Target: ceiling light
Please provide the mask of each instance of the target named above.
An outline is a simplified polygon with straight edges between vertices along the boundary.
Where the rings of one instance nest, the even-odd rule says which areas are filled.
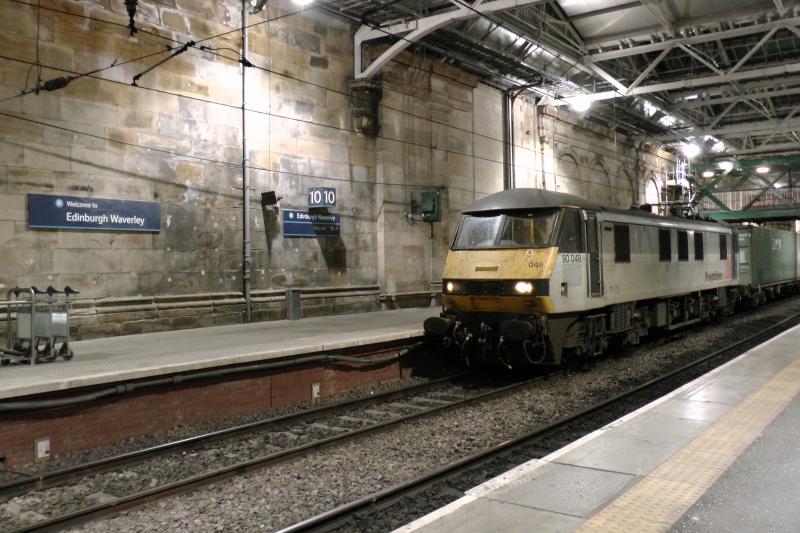
[[[310,4],[314,1],[312,0],[293,0],[293,3],[300,6],[305,6]]]
[[[734,165],[735,164],[731,161],[722,161],[717,164],[717,165],[721,171],[725,172],[729,172],[733,169]]]
[[[695,157],[700,154],[701,150],[699,146],[695,144],[691,143],[692,144],[684,144],[681,149],[683,153],[687,158],[691,159]]]
[[[712,170],[707,170],[702,173],[702,175],[703,177],[708,178],[714,177],[716,173]]]
[[[778,183],[775,183],[774,186],[774,188],[779,189],[783,186],[782,185]]]
[[[770,167],[761,165],[755,168],[755,171],[760,174],[765,174],[769,172],[770,171]]]
[[[575,97],[574,97],[567,100],[571,108],[575,111],[581,113],[586,112],[591,106],[591,102],[590,98],[586,95],[580,95]]]

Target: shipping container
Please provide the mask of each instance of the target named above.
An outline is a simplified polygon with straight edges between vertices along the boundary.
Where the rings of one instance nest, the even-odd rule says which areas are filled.
[[[740,277],[740,284],[757,288],[794,281],[798,275],[798,238],[793,232],[762,227],[750,227],[742,226],[737,228],[738,234]]]

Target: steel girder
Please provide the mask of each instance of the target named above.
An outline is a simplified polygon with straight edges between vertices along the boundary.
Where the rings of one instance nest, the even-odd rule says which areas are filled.
[[[367,79],[372,77],[387,63],[398,54],[410,46],[436,30],[454,22],[478,16],[533,4],[541,3],[546,0],[494,0],[490,1],[476,0],[470,9],[461,5],[454,10],[417,19],[407,22],[378,28],[371,25],[362,25],[356,33],[354,42],[355,54],[355,79]],[[385,37],[403,35],[403,37],[395,43],[368,66],[363,68],[362,45],[368,41]]]

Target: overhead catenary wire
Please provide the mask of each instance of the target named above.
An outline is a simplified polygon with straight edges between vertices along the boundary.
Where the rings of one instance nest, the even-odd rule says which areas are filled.
[[[403,113],[451,128],[469,133],[473,135],[490,139],[500,143],[506,143],[505,140],[492,137],[461,128],[458,128],[445,123],[435,121],[429,117],[418,115],[399,109],[392,108],[384,105],[383,107]],[[392,142],[406,143],[425,148],[472,157],[476,159],[480,159],[495,163],[501,163],[503,162],[489,158],[483,158],[467,153],[450,150],[433,146],[424,145],[387,137],[379,137],[385,140]],[[305,120],[296,118],[297,117],[277,116],[281,118],[303,122],[320,127],[329,127],[350,132],[355,132],[354,130]],[[297,78],[286,76],[302,83],[308,83],[330,91],[337,92],[347,95],[344,92],[328,87],[313,83]],[[276,17],[249,25],[247,27],[252,27],[274,20],[295,14],[303,10]],[[141,87],[166,94],[170,94],[185,98],[193,98],[192,96],[156,89]],[[113,64],[107,67],[100,69],[96,69],[93,73],[100,72],[123,64],[132,62],[141,59],[137,58],[123,63]],[[594,183],[590,180],[586,180],[576,176],[566,176],[562,176],[578,181],[583,181],[589,183]],[[229,105],[223,103],[215,102],[200,98],[194,98],[199,101],[221,105]],[[618,187],[609,186],[601,183],[596,185],[622,191],[626,190]],[[533,167],[522,166],[522,170],[526,170],[539,171],[540,169]],[[612,157],[607,154],[602,154],[608,158],[615,159],[619,161],[628,161],[617,157]],[[121,83],[114,80],[110,80],[100,77],[95,78],[108,82]],[[8,0],[19,4],[32,5],[18,0]],[[119,25],[120,24],[93,18],[93,20]],[[262,70],[280,75],[283,75],[265,68],[259,68]],[[200,41],[207,41],[219,36],[211,36]],[[196,157],[189,154],[174,154],[186,157]],[[223,55],[219,54],[219,56],[229,60],[234,60]],[[251,109],[250,112],[263,113],[263,112]],[[520,145],[514,145],[520,148],[528,149]],[[181,42],[169,38],[165,38],[175,42]],[[271,169],[261,169],[263,170],[276,171]],[[85,18],[89,18],[82,15],[76,15]],[[6,58],[12,60],[18,60],[15,58]],[[550,173],[556,176],[560,176],[556,173]],[[320,179],[327,179],[324,177],[317,177]],[[227,32],[219,35],[224,35],[231,32]],[[88,76],[88,73],[80,76]],[[47,67],[53,69],[57,69],[54,67]],[[158,52],[154,55],[164,52]],[[150,147],[141,147],[148,149]]]
[[[240,106],[223,103],[164,90],[141,86],[131,86],[127,83],[100,77],[86,73],[79,73],[65,69],[44,65],[47,69],[70,73],[77,79],[81,77],[89,77],[102,81],[178,97],[190,99],[204,103],[223,106],[233,109],[240,110]],[[378,136],[377,138],[385,141],[394,142],[451,154],[463,156],[491,163],[502,164],[503,161],[468,153],[390,137]],[[354,129],[321,123],[299,118],[248,108],[247,111],[276,118],[304,123],[313,126],[327,128],[350,133],[357,133]],[[172,155],[198,159],[211,163],[232,164],[227,162],[198,157],[191,154],[185,154],[163,151]],[[556,177],[565,177],[579,182],[596,183],[577,176],[559,175],[555,173],[550,173]],[[25,64],[30,63],[25,60],[14,58],[0,54],[0,59],[19,62]],[[517,165],[521,170],[540,171],[541,167],[533,167],[522,165]],[[133,59],[128,61],[96,70],[91,72],[101,71],[135,61]],[[603,184],[596,184],[600,186],[624,191],[624,189]],[[137,145],[140,148],[157,151],[161,150],[145,146]],[[518,149],[529,150],[525,146],[515,145]],[[502,139],[489,138],[498,142],[503,143]],[[273,169],[259,169],[277,172],[281,172]],[[625,161],[624,159],[615,158],[619,161]],[[304,173],[297,176],[306,176]],[[322,176],[318,179],[327,179]],[[6,100],[0,100],[1,104]],[[113,139],[105,139],[113,142]]]
[[[223,54],[217,53],[215,49],[199,45],[198,49],[224,59],[241,63],[246,62],[246,66],[251,66],[259,70],[285,78],[348,97],[358,101],[360,98],[344,91],[306,80],[262,66],[250,63],[246,58],[232,58]],[[511,144],[506,140],[501,138],[497,138],[453,125],[442,121],[438,121],[430,117],[417,114],[403,109],[395,108],[380,102],[379,107],[384,109],[406,114],[419,119],[428,121],[432,124],[435,124],[497,142],[505,144]],[[93,21],[106,23],[121,27],[128,27],[122,24],[93,17],[72,13],[51,8],[45,8],[52,11],[80,18],[85,18]],[[248,25],[247,28],[255,27],[264,23],[288,17],[309,10],[312,6],[271,18],[266,18],[262,21]],[[187,45],[182,41],[175,39],[142,29],[138,31],[167,40],[180,46]],[[200,101],[222,105],[229,105],[222,103],[208,100],[178,93],[173,93],[166,91],[160,91],[166,94],[177,95],[181,97],[189,98],[193,98]],[[227,32],[198,40],[197,44],[231,33],[236,33],[235,32]],[[22,0],[8,0],[8,1],[32,7],[34,5]],[[465,83],[461,80],[440,74],[436,74],[451,81],[459,83]],[[419,68],[403,62],[395,58],[395,61],[409,68]],[[603,155],[621,162],[627,160],[617,157],[612,157],[607,154]],[[375,25],[369,26],[390,35],[390,33]],[[501,75],[499,77],[513,83],[517,83],[511,79]],[[320,123],[311,123],[323,127],[330,127],[330,126]],[[517,148],[526,149],[524,146],[514,144],[513,146]],[[520,90],[527,90],[532,88],[523,85]],[[497,75],[485,69],[484,69],[485,74]],[[116,81],[98,77],[97,79],[114,82]],[[113,67],[113,65],[99,70],[97,72]],[[136,60],[130,60],[119,65],[129,63]],[[178,46],[169,49],[166,51],[173,51]],[[295,120],[303,121],[301,119],[295,119],[292,117],[285,117]],[[249,109],[250,112],[260,112],[256,110]],[[396,139],[390,139],[399,142],[403,142]],[[401,36],[400,40],[407,40]],[[611,135],[604,136],[611,139]],[[240,106],[235,106],[237,110]],[[1,103],[6,100],[0,100]]]
[[[241,163],[224,161],[155,147],[151,147],[78,130],[0,111],[0,116],[18,120],[75,134],[143,150],[166,154],[176,157],[181,157],[230,167],[241,168]],[[414,188],[418,189],[426,187],[420,185],[374,181],[355,182],[350,179],[336,178],[328,176],[318,176],[310,174],[281,170],[249,165],[247,169],[290,175],[305,179],[351,183],[361,183],[365,185],[375,186],[380,185],[394,187]],[[575,181],[587,183],[614,190],[624,191],[623,189],[605,184],[597,183],[577,177],[552,173],[554,176],[567,178]],[[444,186],[449,190],[485,195],[490,194],[452,186]],[[536,167],[521,167],[526,170],[537,171]]]
[[[250,63],[248,66],[285,78],[348,97],[357,100],[361,98],[346,92],[258,65]],[[444,126],[501,142],[505,141],[498,139],[435,120],[430,117],[416,114],[406,110],[395,108],[382,103],[378,107],[406,114]],[[527,85],[519,85],[517,81],[500,74],[491,71],[476,64],[461,60],[465,64],[485,74],[499,78],[515,86],[522,91],[531,91],[535,92],[535,88]],[[58,13],[122,27],[127,26],[115,22],[88,16],[59,10],[52,8],[43,8]],[[299,14],[315,7],[311,5],[303,9],[294,11],[251,24],[246,27],[249,28]],[[239,62],[246,61],[248,58],[232,58],[218,52],[213,47],[200,46],[196,48],[226,60]],[[140,32],[169,41],[183,47],[185,42],[140,28]],[[365,25],[398,39],[408,41],[405,37],[394,35],[374,24],[365,21]],[[239,31],[235,30],[200,39],[197,44]],[[468,85],[464,81],[438,72],[438,76],[453,82]],[[22,0],[6,0],[28,6],[34,5]],[[417,68],[416,66],[407,64],[396,58],[392,60],[410,68]],[[426,47],[425,43],[409,42],[419,46]],[[338,16],[344,16],[340,12]]]

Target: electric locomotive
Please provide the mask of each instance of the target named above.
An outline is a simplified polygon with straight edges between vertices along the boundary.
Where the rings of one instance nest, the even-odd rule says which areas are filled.
[[[462,212],[443,271],[442,315],[425,320],[425,334],[442,339],[443,345],[455,348],[468,365],[501,364],[509,368],[515,365],[582,364],[587,358],[603,353],[611,343],[635,344],[652,329],[675,329],[732,312],[737,293],[736,238],[728,224],[674,217],[661,217],[638,209],[624,210],[608,209],[571,195],[534,189],[513,189],[489,195]]]

